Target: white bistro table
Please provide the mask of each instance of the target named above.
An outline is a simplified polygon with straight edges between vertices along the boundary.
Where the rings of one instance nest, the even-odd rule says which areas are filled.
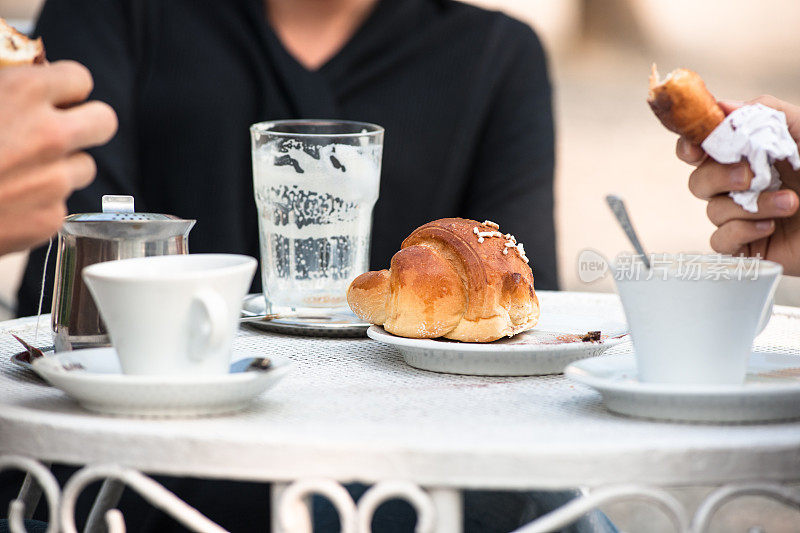
[[[542,377],[474,377],[431,373],[408,367],[395,350],[368,339],[326,339],[283,336],[243,328],[235,342],[236,351],[285,356],[296,364],[291,374],[245,411],[226,416],[192,419],[147,419],[106,417],[85,411],[59,391],[8,361],[19,348],[10,332],[32,340],[36,319],[26,318],[0,323],[0,469],[18,466],[43,481],[51,505],[59,500],[60,527],[74,532],[73,511],[76,497],[89,482],[106,479],[98,508],[89,521],[119,524],[121,516],[111,508],[124,483],[197,531],[221,531],[143,473],[273,482],[273,530],[304,531],[308,528],[307,498],[319,492],[334,501],[346,532],[367,531],[372,513],[381,502],[396,496],[407,499],[418,511],[418,531],[454,532],[461,529],[461,489],[511,490],[585,488],[582,497],[523,528],[527,531],[550,531],[566,524],[597,505],[628,498],[649,500],[667,513],[682,531],[702,531],[719,505],[744,493],[768,495],[789,504],[800,505],[800,494],[785,485],[800,481],[800,422],[747,425],[688,424],[625,418],[604,410],[598,393],[558,375]],[[616,295],[569,293],[541,293],[543,311],[624,318]],[[756,342],[759,347],[797,355],[800,367],[800,309],[777,307],[769,326]],[[704,501],[693,518],[663,487],[689,485],[720,486]],[[39,461],[85,465],[60,490]],[[374,485],[355,505],[341,484],[356,481]],[[629,342],[606,353],[630,352]]]

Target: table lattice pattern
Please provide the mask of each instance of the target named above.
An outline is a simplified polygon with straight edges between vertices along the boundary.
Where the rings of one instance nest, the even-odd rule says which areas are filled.
[[[276,482],[279,493],[298,480],[324,479],[338,482],[401,482],[427,488],[437,506],[454,511],[459,506],[448,499],[460,489],[554,489],[580,486],[594,488],[596,497],[620,498],[645,487],[739,483],[784,483],[800,480],[800,422],[769,424],[723,425],[656,422],[613,415],[604,409],[596,392],[559,376],[496,378],[437,374],[409,368],[395,350],[367,339],[326,339],[291,337],[243,328],[234,344],[237,355],[277,355],[291,359],[296,367],[279,385],[246,410],[229,416],[192,419],[152,419],[118,418],[89,413],[26,370],[14,366],[8,357],[20,349],[8,332],[33,341],[36,320],[30,318],[0,323],[0,453],[22,455],[46,461],[80,464],[112,463],[149,473]],[[542,292],[543,312],[572,313],[625,319],[615,295]],[[800,367],[800,309],[777,307],[769,325],[756,342],[756,348],[797,354]],[[43,317],[39,345],[49,344],[48,317]],[[607,353],[630,352],[629,342]],[[436,531],[451,531],[444,526],[441,516]]]

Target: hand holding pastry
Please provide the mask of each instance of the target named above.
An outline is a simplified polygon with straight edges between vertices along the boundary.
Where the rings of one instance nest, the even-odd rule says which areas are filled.
[[[352,311],[363,320],[382,325],[390,333],[400,336],[416,338],[433,338],[440,337],[467,342],[488,342],[529,329],[539,320],[539,305],[533,286],[533,277],[523,246],[510,235],[501,233],[498,226],[490,221],[480,222],[464,219],[453,218],[434,221],[418,228],[402,243],[401,250],[392,257],[390,269],[365,273],[355,279],[348,289],[347,298]]]
[[[735,255],[759,256],[781,263],[787,274],[800,274],[800,216],[798,212],[800,185],[797,145],[800,140],[800,108],[766,95],[745,104],[717,102],[696,73],[683,69],[675,70],[662,81],[653,65],[648,103],[665,126],[681,136],[675,146],[679,159],[698,167],[689,178],[689,188],[694,195],[708,202],[707,215],[718,228],[711,236],[711,247],[718,252]],[[786,118],[786,125],[780,115],[767,108],[782,112]],[[756,103],[766,107],[740,109],[744,105],[758,107]],[[724,164],[708,156],[705,150],[709,151]]]
[[[750,213],[735,203],[728,195],[728,191],[743,191],[749,188],[753,173],[746,161],[730,165],[725,165],[704,156],[703,149],[682,137],[675,148],[679,158],[686,162],[698,166],[689,177],[689,189],[696,197],[708,201],[707,213],[710,219],[718,228],[711,237],[711,245],[714,250],[726,254],[753,256],[760,253],[763,258],[775,261],[783,265],[787,275],[800,275],[800,216],[798,212],[800,188],[800,172],[796,171],[786,162],[780,160],[775,166],[783,183],[781,190],[763,192],[758,196],[758,213]],[[771,96],[763,96],[746,103],[751,104],[759,103],[783,112],[786,116],[790,134],[796,143],[800,144],[800,107],[779,100]],[[726,114],[738,108],[740,104],[720,103]]]

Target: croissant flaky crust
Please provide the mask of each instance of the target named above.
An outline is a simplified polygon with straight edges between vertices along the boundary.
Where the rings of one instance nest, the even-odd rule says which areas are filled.
[[[673,71],[662,81],[654,63],[649,81],[649,93],[647,101],[653,111],[666,128],[686,138],[695,144],[700,144],[725,118],[723,112],[699,75],[691,70],[677,69]]]
[[[22,34],[7,23],[4,19],[0,18],[0,67],[25,65],[43,63],[45,60],[45,54],[43,44],[41,38],[33,40]]]
[[[355,279],[348,288],[347,299],[353,312],[366,321],[381,325],[389,332],[399,336],[417,338],[444,338],[467,342],[489,342],[530,329],[537,323],[540,312],[538,299],[534,290],[534,278],[522,245],[517,243],[513,236],[501,233],[497,225],[489,221],[481,222],[460,218],[451,218],[433,221],[418,228],[407,237],[391,260],[390,269],[365,273]]]

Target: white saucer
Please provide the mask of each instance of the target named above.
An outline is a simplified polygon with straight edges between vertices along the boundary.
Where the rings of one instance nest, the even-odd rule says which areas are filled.
[[[535,328],[512,337],[489,343],[465,343],[440,339],[413,339],[392,335],[379,326],[372,326],[366,332],[370,338],[398,349],[408,364],[414,367],[435,372],[489,376],[513,376],[540,375],[561,373],[566,366],[576,360],[599,355],[612,346],[627,340],[627,326],[623,323],[593,316],[547,314]],[[601,330],[602,340],[597,342],[584,342],[579,339],[581,334]]]
[[[370,324],[360,319],[348,309],[341,309],[335,312],[328,312],[320,309],[320,316],[312,317],[289,317],[263,321],[244,322],[243,324],[250,327],[266,331],[293,335],[321,337],[364,337],[366,331]],[[241,316],[247,318],[265,314],[267,308],[265,298],[262,293],[248,294],[243,300]]]
[[[630,354],[612,355],[596,359],[576,362],[565,369],[565,376],[596,389],[601,393],[604,405],[611,411],[636,417],[671,420],[703,422],[764,422],[800,418],[800,356],[786,354],[757,352],[752,354],[745,383],[741,385],[682,385],[638,382],[635,358]]]
[[[242,409],[264,392],[276,384],[287,372],[291,365],[287,360],[270,357],[272,365],[269,369],[245,371],[253,357],[241,359],[232,364],[230,374],[203,376],[144,376],[122,375],[117,355],[113,348],[94,348],[60,353],[37,359],[33,363],[33,369],[49,383],[60,389],[87,409],[107,414],[162,417],[211,415],[226,413]]]
[[[22,368],[33,371],[34,370],[31,362],[29,354],[25,350],[14,354],[10,358],[11,362],[16,365]],[[54,352],[54,348],[51,346],[46,348],[39,348],[43,353],[44,357],[50,357]]]

